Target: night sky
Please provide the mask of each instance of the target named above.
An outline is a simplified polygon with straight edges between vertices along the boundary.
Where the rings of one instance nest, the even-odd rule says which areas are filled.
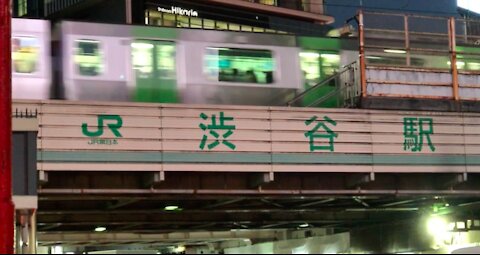
[[[364,9],[367,9],[379,11],[393,11],[408,12],[418,14],[427,14],[447,16],[456,16],[457,0],[324,0],[327,15],[334,16],[336,20],[334,26],[338,27],[338,26],[343,25],[345,20],[355,15],[357,8],[362,4]]]

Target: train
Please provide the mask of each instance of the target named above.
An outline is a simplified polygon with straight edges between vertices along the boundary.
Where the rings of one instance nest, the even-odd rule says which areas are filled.
[[[258,33],[132,25],[109,24],[72,21],[63,21],[53,24],[48,20],[15,18],[12,21],[12,98],[17,99],[54,99],[92,101],[112,101],[166,103],[248,105],[274,106],[283,105],[292,98],[338,72],[344,66],[358,60],[358,40],[354,38],[307,37],[288,34]],[[380,51],[368,56],[366,60],[373,64],[397,64],[405,60],[397,54]],[[307,105],[336,89],[334,85],[327,85],[304,97],[298,104]],[[445,60],[432,57],[413,57],[411,61],[415,66],[437,65],[441,62],[447,69],[448,55]],[[323,102],[322,107],[334,106],[333,100]]]
[[[117,101],[200,104],[263,105],[269,106],[282,105],[287,101],[337,71],[341,65],[351,61],[340,58],[341,41],[334,38],[299,37],[287,34],[273,34],[191,29],[65,21],[53,24],[46,20],[14,18],[12,22],[12,95],[14,99],[55,99],[93,101]]]

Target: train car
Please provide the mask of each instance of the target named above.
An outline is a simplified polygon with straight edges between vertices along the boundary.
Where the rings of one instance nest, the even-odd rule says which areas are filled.
[[[63,21],[55,32],[61,36],[62,62],[62,83],[65,89],[64,97],[69,100],[93,100],[209,104],[272,105],[280,105],[302,90],[303,79],[300,64],[300,50],[296,45],[296,37],[289,35],[259,34],[223,31],[205,31],[171,28],[85,23]]]
[[[171,28],[148,26],[119,25],[64,21],[57,23],[51,35],[49,21],[29,19],[13,19],[12,34],[12,67],[13,97],[20,99],[55,99],[101,101],[124,101],[170,103],[253,105],[264,105],[268,106],[283,105],[297,94],[318,84],[340,71],[346,65],[358,60],[358,42],[356,38],[326,38],[276,34]],[[298,101],[298,105],[309,106],[323,96],[332,94],[333,96],[314,107],[339,107],[335,92],[343,81],[333,80],[328,84],[310,92]],[[376,50],[367,52],[366,60],[369,65],[392,66],[396,67],[407,66],[405,51],[389,52],[381,47]],[[410,55],[409,67],[450,69],[449,56],[420,55]],[[478,53],[478,47],[456,46],[459,51],[457,66],[460,71],[480,71],[480,60],[470,53]]]
[[[50,45],[51,39],[50,26],[49,21],[29,19],[22,19],[14,18],[12,21],[12,97],[18,99],[49,99],[51,95],[50,90],[52,82],[51,59]]]

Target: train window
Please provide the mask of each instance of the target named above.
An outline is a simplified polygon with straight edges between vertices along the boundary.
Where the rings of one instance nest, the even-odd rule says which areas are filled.
[[[339,70],[340,64],[340,57],[338,54],[332,53],[323,53],[320,55],[322,66],[322,74],[325,78],[334,74]]]
[[[136,73],[136,76],[142,78],[152,78],[153,74],[153,56],[152,58],[154,48],[154,44],[146,42],[142,42],[138,41],[131,44],[132,48],[133,67]]]
[[[76,50],[74,58],[78,73],[83,76],[97,76],[101,75],[104,71],[104,63],[103,54],[101,48],[100,41],[92,40],[76,40]]]
[[[275,62],[273,57],[273,53],[269,50],[245,49],[208,47],[206,50],[204,71],[209,80],[242,83],[270,84],[274,82],[273,78],[274,76]]]
[[[156,67],[157,73],[157,78],[162,79],[175,79],[176,74],[175,71],[175,47],[174,43],[170,42],[157,42],[156,47],[157,69]]]
[[[308,86],[313,86],[319,82],[320,82],[320,54],[316,52],[301,52],[300,54],[301,68],[303,72],[305,81]]]
[[[144,79],[175,79],[176,74],[175,71],[175,44],[172,42],[158,41],[142,40],[138,40],[131,44],[132,48],[132,58],[133,66],[137,78]]]
[[[301,64],[301,68],[304,74],[305,81],[307,86],[313,86],[317,84],[321,81],[335,74],[339,70],[340,64],[340,56],[333,52],[301,52],[300,55]]]
[[[32,37],[12,37],[12,52],[13,70],[15,73],[19,73],[30,74],[36,72],[39,62],[39,42],[38,38]]]

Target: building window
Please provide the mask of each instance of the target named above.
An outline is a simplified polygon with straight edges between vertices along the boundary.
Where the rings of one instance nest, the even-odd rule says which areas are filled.
[[[272,5],[276,6],[277,5],[277,1],[275,0],[260,0],[259,3],[267,5]]]
[[[39,62],[39,42],[38,38],[32,37],[12,37],[12,53],[13,69],[15,73],[21,73],[30,74],[36,72]]]
[[[101,75],[104,71],[104,65],[103,54],[101,51],[101,46],[100,41],[92,40],[76,40],[76,45],[74,61],[76,65],[78,73],[83,76],[97,76]]]
[[[152,25],[168,27],[189,28],[203,29],[208,30],[212,30],[252,32],[263,33],[267,32],[270,33],[277,33],[286,34],[286,32],[276,30],[268,29],[258,26],[244,25],[236,23],[232,23],[227,21],[223,21],[211,19],[205,19],[200,17],[196,17],[183,15],[178,15],[170,13],[162,12],[152,9],[150,9],[145,12],[145,25]],[[261,3],[271,5],[275,5],[278,3],[275,1],[262,1]]]
[[[208,47],[206,49],[204,71],[209,80],[213,81],[243,83],[270,84],[274,82],[273,78],[274,76],[275,62],[273,57],[273,53],[269,50],[245,49]]]

